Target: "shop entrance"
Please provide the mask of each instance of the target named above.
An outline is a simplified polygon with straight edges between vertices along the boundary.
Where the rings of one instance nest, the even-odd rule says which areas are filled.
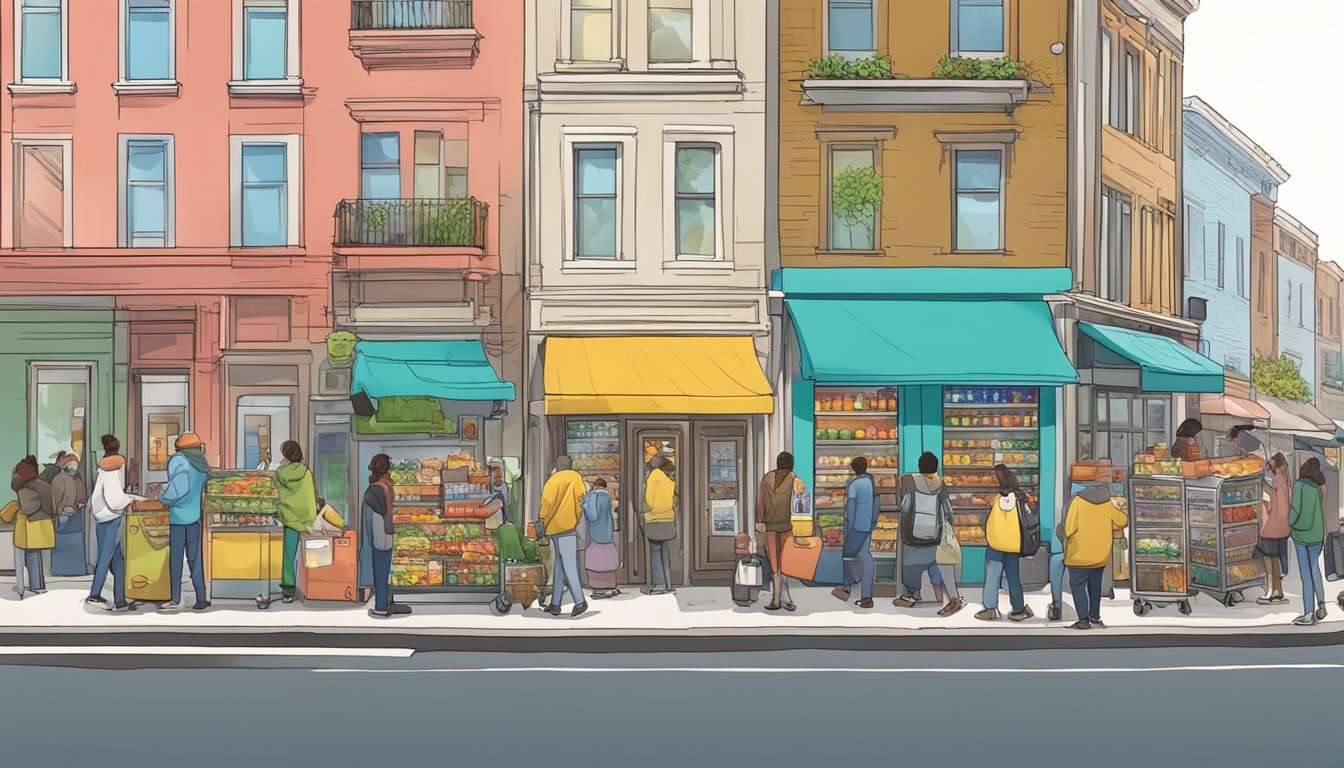
[[[661,455],[668,464],[662,469],[675,484],[677,499],[677,539],[668,542],[670,568],[669,581],[674,586],[686,584],[686,542],[690,528],[687,523],[687,470],[684,452],[688,424],[682,423],[634,424],[629,426],[632,439],[628,441],[627,460],[632,481],[626,486],[636,491],[623,506],[627,510],[626,529],[626,547],[630,582],[641,584],[662,581],[661,567],[650,562],[650,545],[643,532],[642,517],[646,509],[644,502],[651,459]]]
[[[188,430],[188,376],[184,374],[146,375],[137,376],[139,383],[140,423],[140,439],[137,446],[137,464],[140,469],[139,478],[147,495],[155,499],[166,482],[168,461],[175,452],[174,442],[181,433]]]

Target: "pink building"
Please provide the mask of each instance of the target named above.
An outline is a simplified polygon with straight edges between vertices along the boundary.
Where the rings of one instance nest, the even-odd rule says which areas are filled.
[[[346,359],[328,361],[325,341],[335,327],[371,340],[450,340],[485,349],[495,374],[516,377],[518,320],[505,319],[503,307],[517,306],[522,157],[522,0],[211,0],[123,0],[89,3],[66,0],[5,0],[0,5],[0,83],[0,373],[0,447],[5,458],[72,448],[92,458],[103,431],[120,435],[142,485],[160,481],[173,435],[188,428],[203,435],[212,463],[227,467],[278,463],[280,442],[295,438],[327,464],[318,478],[333,501],[355,493],[356,435],[350,408],[351,369]],[[518,456],[522,448],[504,445],[507,405],[485,403],[479,450]]]

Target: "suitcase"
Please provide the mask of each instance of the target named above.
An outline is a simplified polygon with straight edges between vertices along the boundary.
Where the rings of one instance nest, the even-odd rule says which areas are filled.
[[[734,603],[742,607],[750,606],[757,601],[763,582],[763,569],[761,559],[753,554],[738,559],[732,586],[732,598]]]
[[[300,537],[299,569],[297,575],[297,588],[304,600],[360,602],[360,591],[357,586],[358,574],[358,550],[355,531],[346,531],[340,536],[305,534]]]
[[[1344,531],[1337,531],[1326,534],[1323,550],[1324,554],[1324,567],[1326,580],[1333,582],[1344,579]]]

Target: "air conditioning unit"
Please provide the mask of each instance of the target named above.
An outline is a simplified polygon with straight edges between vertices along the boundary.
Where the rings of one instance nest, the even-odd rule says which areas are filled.
[[[325,396],[340,396],[347,395],[350,391],[352,368],[325,368],[320,372],[319,381],[319,394]]]
[[[1186,315],[1188,319],[1199,322],[1207,320],[1207,299],[1198,297],[1189,297]]]

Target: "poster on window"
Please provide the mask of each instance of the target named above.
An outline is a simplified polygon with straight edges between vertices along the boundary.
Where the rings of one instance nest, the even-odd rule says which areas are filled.
[[[735,536],[738,531],[738,506],[736,500],[714,500],[710,502],[711,532],[713,536]]]

